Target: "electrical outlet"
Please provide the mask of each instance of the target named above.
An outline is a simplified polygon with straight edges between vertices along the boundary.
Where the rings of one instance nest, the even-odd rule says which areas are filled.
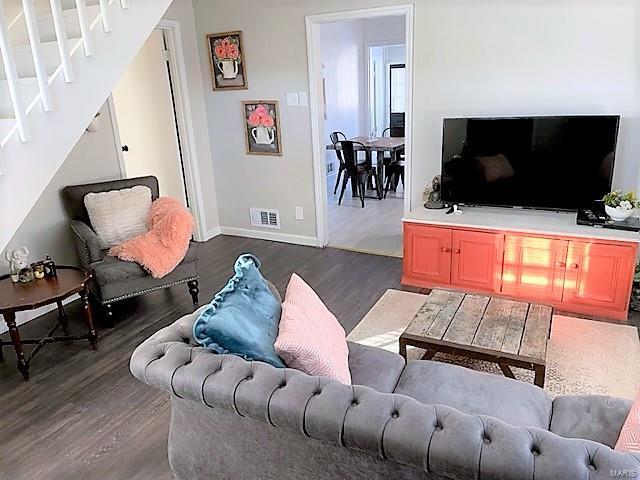
[[[304,216],[303,207],[295,207],[295,218],[300,221],[304,220]]]

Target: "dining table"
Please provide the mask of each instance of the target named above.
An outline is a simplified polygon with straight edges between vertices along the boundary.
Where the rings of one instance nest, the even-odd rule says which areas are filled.
[[[404,151],[405,145],[405,137],[387,137],[365,136],[357,136],[348,140],[357,143],[353,146],[356,151],[365,151],[367,163],[372,164],[373,153],[376,153],[376,168],[378,177],[381,185],[383,185],[384,175],[384,153],[388,151],[393,159],[399,159],[399,155]],[[326,147],[327,150],[340,150],[335,144],[328,144]],[[367,188],[372,189],[371,184]],[[364,148],[358,144],[362,144]]]

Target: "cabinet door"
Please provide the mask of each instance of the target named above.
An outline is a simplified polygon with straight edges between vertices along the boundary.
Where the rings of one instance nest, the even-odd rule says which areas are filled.
[[[404,267],[404,283],[420,286],[445,285],[450,283],[451,259],[451,229],[412,224],[405,224]]]
[[[513,235],[506,235],[505,240],[502,285],[502,293],[515,297],[536,300],[561,302],[564,284],[567,250],[567,240],[561,240]]]
[[[631,246],[602,244],[574,241],[570,241],[568,249],[566,274],[563,304],[590,307],[590,308],[623,311],[627,311],[635,264],[635,249]]]
[[[452,237],[452,262],[451,281],[452,285],[478,290],[493,292],[500,290],[500,282],[502,271],[502,262],[504,234],[458,230],[454,230]]]

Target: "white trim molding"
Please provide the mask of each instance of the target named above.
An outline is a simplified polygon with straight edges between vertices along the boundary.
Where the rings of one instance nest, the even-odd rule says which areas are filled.
[[[234,236],[274,241],[284,243],[316,247],[319,245],[317,237],[313,237],[268,231],[221,226],[220,231],[222,235]]]
[[[412,155],[414,48],[414,5],[409,4],[393,6],[362,9],[305,16],[306,29],[311,125],[312,151],[314,171],[314,192],[316,211],[317,246],[322,247],[326,246],[329,240],[328,206],[326,201],[327,195],[327,184],[325,168],[325,145],[322,138],[323,127],[322,94],[322,69],[320,31],[320,24],[388,16],[405,16],[407,91],[405,121],[405,176],[406,180],[404,204],[405,215],[411,211],[412,182],[411,171]]]

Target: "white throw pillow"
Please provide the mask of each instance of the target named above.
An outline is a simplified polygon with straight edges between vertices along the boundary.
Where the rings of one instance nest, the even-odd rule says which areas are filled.
[[[119,245],[132,238],[147,232],[147,227],[146,223],[151,205],[151,188],[144,186],[137,186],[130,188],[105,192],[85,194],[84,202],[93,228],[103,248],[108,248]]]

